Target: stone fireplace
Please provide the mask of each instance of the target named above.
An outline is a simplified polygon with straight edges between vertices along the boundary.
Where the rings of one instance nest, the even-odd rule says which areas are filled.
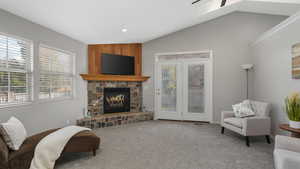
[[[142,111],[142,82],[138,81],[131,82],[115,81],[94,81],[96,80],[88,81],[88,108],[92,116],[77,120],[77,125],[92,128],[100,128],[120,125],[133,123],[142,121],[153,120],[153,112],[146,112]],[[109,105],[111,107],[105,107]]]
[[[110,113],[131,112],[140,112],[142,109],[142,82],[129,82],[107,81],[88,81],[88,108],[91,113],[94,113],[94,115]]]

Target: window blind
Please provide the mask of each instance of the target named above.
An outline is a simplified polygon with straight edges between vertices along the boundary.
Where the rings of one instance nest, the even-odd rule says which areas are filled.
[[[21,104],[27,102],[32,102],[32,42],[12,37],[8,35],[0,34],[0,107],[5,106],[11,104]]]
[[[74,77],[73,64],[74,55],[68,52],[66,52],[56,49],[41,45],[39,49],[39,53],[40,79],[40,84],[39,99],[49,99],[69,97],[73,97],[73,81]]]

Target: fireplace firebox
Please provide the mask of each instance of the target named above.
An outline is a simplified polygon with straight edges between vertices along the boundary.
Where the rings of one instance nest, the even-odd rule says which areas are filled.
[[[103,106],[104,114],[109,113],[129,112],[130,112],[130,88],[104,88],[104,100],[103,98],[104,103]]]

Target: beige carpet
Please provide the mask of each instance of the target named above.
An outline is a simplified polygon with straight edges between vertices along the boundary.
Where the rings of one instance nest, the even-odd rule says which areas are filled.
[[[101,148],[97,153],[97,157],[93,157],[90,153],[67,154],[56,164],[56,169],[273,169],[272,153],[273,145],[266,144],[265,137],[251,138],[251,148],[245,146],[244,138],[226,130],[224,135],[220,135],[220,127],[217,125],[204,124],[206,125],[196,125],[192,123],[180,122],[156,121],[138,123],[123,126],[98,129],[94,131],[102,138]]]

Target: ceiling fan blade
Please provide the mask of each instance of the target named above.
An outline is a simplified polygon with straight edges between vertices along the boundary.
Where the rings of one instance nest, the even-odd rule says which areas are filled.
[[[202,0],[197,0],[193,2],[191,3],[194,4],[195,4],[201,1]]]
[[[222,0],[221,3],[221,7],[225,6],[226,5],[226,1],[228,0]],[[197,3],[201,1],[202,0],[197,0],[193,2],[192,1],[192,5]]]
[[[222,0],[221,4],[221,8],[222,7],[226,5],[226,0]]]

